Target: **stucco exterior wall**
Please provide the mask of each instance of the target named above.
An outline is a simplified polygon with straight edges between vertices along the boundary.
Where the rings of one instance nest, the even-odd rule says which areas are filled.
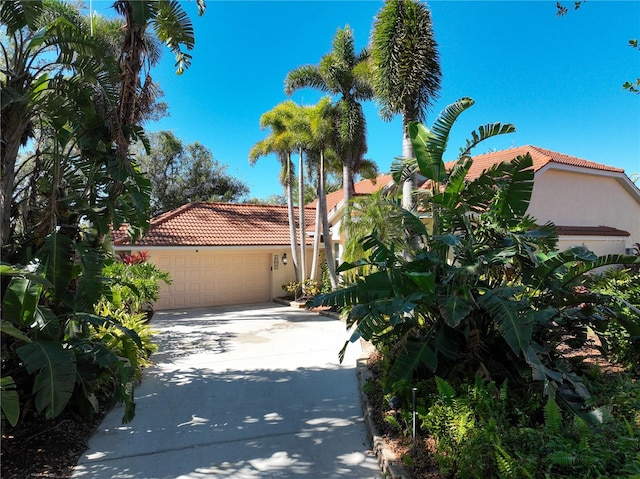
[[[268,301],[285,294],[282,285],[295,280],[294,271],[290,248],[284,247],[259,247],[255,248],[237,247],[224,248],[216,247],[125,248],[129,251],[143,250],[148,252],[150,261],[160,269],[169,273],[173,282],[170,286],[161,284],[160,298],[156,306],[157,310],[214,306]],[[287,265],[282,264],[282,253],[287,253]],[[307,248],[307,259],[311,258],[313,248]],[[306,268],[310,271],[310,260]]]
[[[632,235],[625,239],[627,248],[640,240],[640,203],[621,184],[617,178],[586,173],[553,169],[537,172],[528,213],[535,217],[541,223],[552,220],[556,225],[569,226],[608,226],[627,231]],[[620,244],[620,238],[615,238],[613,243]]]
[[[599,256],[624,253],[626,246],[624,237],[608,237],[578,236],[560,236],[558,243],[558,250],[563,251],[576,246],[584,246],[594,253]]]

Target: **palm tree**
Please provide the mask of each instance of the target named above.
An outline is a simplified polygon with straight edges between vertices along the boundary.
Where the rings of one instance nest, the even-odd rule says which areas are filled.
[[[316,105],[308,108],[310,135],[310,143],[308,147],[308,156],[315,160],[315,166],[317,170],[317,208],[313,263],[311,277],[314,278],[318,256],[318,249],[320,233],[318,226],[322,225],[322,235],[324,240],[325,254],[332,289],[336,288],[338,284],[335,269],[326,202],[326,155],[335,156],[335,133],[334,122],[336,114],[336,110],[329,97],[325,97]]]
[[[113,5],[116,12],[124,17],[125,21],[124,29],[125,35],[119,59],[120,70],[122,79],[118,111],[118,122],[115,126],[115,139],[118,157],[125,158],[128,154],[128,149],[132,138],[139,136],[140,132],[138,125],[140,92],[151,79],[149,69],[160,59],[155,55],[151,55],[153,49],[149,44],[150,40],[147,34],[147,28],[151,27],[159,41],[167,46],[176,56],[176,73],[181,74],[190,66],[192,56],[182,49],[192,50],[195,44],[193,25],[177,0],[116,0]],[[203,15],[205,8],[205,0],[196,0],[199,15]],[[144,83],[141,82],[141,75],[144,75]]]
[[[409,123],[413,121],[424,122],[426,108],[432,104],[440,87],[441,74],[437,44],[433,35],[430,11],[424,2],[417,0],[387,0],[375,19],[372,34],[371,48],[372,68],[372,81],[376,98],[382,118],[388,121],[396,114],[402,114],[403,139],[402,144],[402,158],[408,159],[414,156],[408,129]],[[412,176],[405,171],[403,189],[403,207],[410,208],[413,203],[411,196],[413,188]]]
[[[353,194],[353,178],[360,166],[367,150],[366,143],[366,125],[361,102],[373,98],[373,92],[369,79],[369,50],[365,48],[356,54],[353,33],[350,26],[338,30],[333,40],[332,51],[322,57],[318,65],[304,65],[289,72],[285,80],[285,92],[289,95],[300,88],[311,87],[333,95],[338,95],[337,110],[338,151],[343,165],[343,187],[345,195],[345,203],[348,203]]]
[[[300,271],[296,242],[296,226],[294,214],[293,185],[293,177],[294,173],[291,155],[295,145],[296,139],[291,127],[294,118],[298,113],[299,106],[292,101],[288,100],[279,104],[269,111],[263,114],[260,119],[260,125],[262,129],[270,128],[271,132],[266,138],[256,143],[249,152],[249,160],[252,165],[261,157],[271,154],[276,154],[281,164],[280,181],[284,188],[287,202],[290,233],[291,251],[292,260],[294,267],[296,282],[300,281]],[[304,230],[304,224],[301,219],[300,224]]]

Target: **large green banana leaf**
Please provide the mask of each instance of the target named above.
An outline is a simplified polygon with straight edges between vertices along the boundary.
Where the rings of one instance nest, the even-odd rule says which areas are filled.
[[[15,351],[24,363],[27,370],[30,374],[36,374],[33,390],[35,397],[36,409],[48,419],[58,416],[64,409],[72,395],[75,383],[77,370],[76,363],[76,357],[73,351],[64,347],[62,343],[51,341],[34,341],[20,347]]]
[[[6,291],[2,300],[2,315],[4,319],[9,321],[19,327],[32,325],[36,310],[42,290],[42,285],[23,277],[14,276],[9,283]]]
[[[8,376],[0,378],[0,406],[3,415],[7,420],[11,426],[15,426],[19,420],[20,410],[19,396],[15,389],[16,385],[12,377]]]

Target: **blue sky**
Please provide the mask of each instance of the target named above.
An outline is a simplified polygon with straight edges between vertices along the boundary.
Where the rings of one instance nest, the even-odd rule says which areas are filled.
[[[475,154],[529,144],[626,169],[627,174],[640,173],[640,96],[621,90],[622,82],[634,80],[640,75],[640,52],[626,45],[629,39],[640,37],[640,1],[617,2],[589,0],[578,10],[561,17],[556,16],[555,1],[429,1],[435,35],[439,48],[443,78],[440,97],[426,115],[428,125],[447,104],[467,95],[477,103],[460,117],[450,138],[447,159],[453,159],[471,131],[483,123],[498,121],[513,123],[518,132],[487,141],[475,150]],[[303,64],[316,64],[331,48],[331,41],[338,27],[352,26],[358,50],[368,43],[374,16],[384,3],[380,1],[208,1],[206,14],[198,18],[195,1],[182,4],[194,23],[196,38],[192,67],[181,76],[175,75],[172,55],[168,52],[151,74],[164,90],[171,116],[146,126],[149,131],[170,130],[187,143],[198,141],[210,149],[218,161],[228,165],[228,172],[248,184],[251,198],[283,193],[278,181],[279,164],[275,157],[264,157],[252,168],[247,160],[250,147],[268,134],[259,128],[259,116],[287,98],[282,85],[288,71]],[[373,102],[365,104],[368,134],[368,158],[376,162],[381,172],[388,171],[391,161],[401,153],[401,119],[383,123]],[[290,97],[300,104],[315,104],[323,94],[306,88]],[[109,17],[108,1],[93,0],[93,6]]]

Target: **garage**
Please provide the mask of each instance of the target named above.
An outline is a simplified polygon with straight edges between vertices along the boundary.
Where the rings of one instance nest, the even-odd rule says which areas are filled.
[[[155,310],[195,308],[264,302],[283,295],[282,285],[295,280],[295,271],[287,256],[291,257],[291,250],[287,206],[199,202],[188,204],[152,219],[147,235],[132,244],[126,234],[126,225],[112,232],[112,243],[115,252],[120,254],[144,251],[158,268],[169,273],[173,283],[169,286],[162,285]],[[306,245],[308,258],[312,253],[312,243],[309,237]],[[314,210],[307,210],[308,223],[314,220]]]
[[[160,299],[156,306],[157,309],[171,309],[230,305],[262,302],[271,300],[271,254],[261,253],[219,252],[205,250],[195,252],[177,251],[151,252],[151,260],[161,269],[170,273],[173,283],[169,286],[163,286],[160,293]]]

